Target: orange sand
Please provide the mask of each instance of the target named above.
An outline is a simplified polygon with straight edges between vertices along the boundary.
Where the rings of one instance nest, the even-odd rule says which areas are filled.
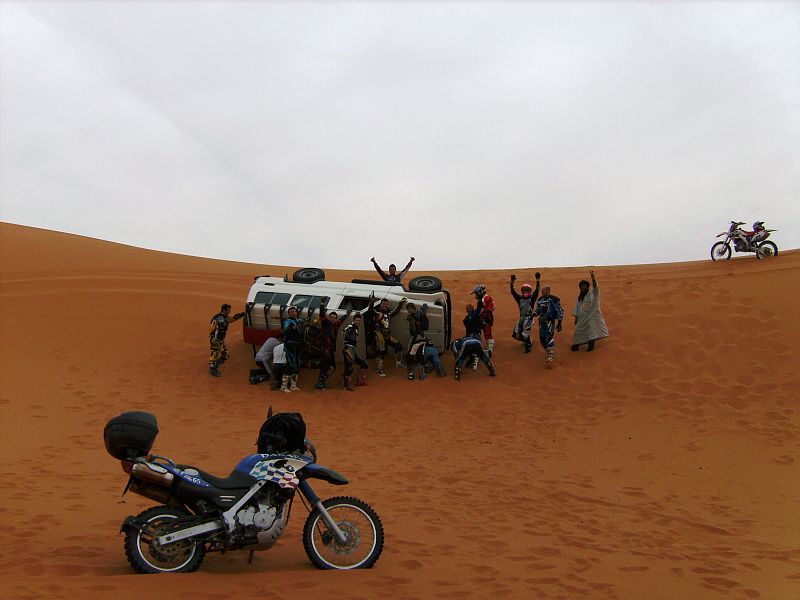
[[[314,374],[301,375],[302,392],[283,394],[246,382],[252,355],[236,323],[228,334],[232,355],[218,380],[207,375],[207,323],[223,301],[240,310],[254,275],[290,273],[294,268],[225,262],[169,254],[1,223],[0,417],[2,424],[0,515],[0,598],[268,598],[272,600],[304,598],[624,598],[629,599],[800,598],[800,308],[800,251],[789,251],[768,262],[745,256],[726,263],[700,262],[596,269],[611,337],[592,354],[570,352],[571,317],[558,338],[557,368],[546,372],[538,346],[529,356],[509,337],[517,309],[506,289],[510,271],[439,272],[460,311],[474,283],[485,283],[496,300],[497,379],[469,370],[459,384],[451,378],[408,382],[400,369],[354,392],[312,390]],[[102,428],[107,419],[125,409],[156,412],[161,431],[153,450],[224,476],[248,452],[270,402],[278,410],[302,411],[322,463],[349,477],[348,488],[316,487],[323,497],[347,493],[363,498],[378,510],[386,529],[385,551],[374,569],[348,573],[318,572],[306,558],[300,540],[305,511],[298,502],[288,530],[276,547],[247,564],[247,553],[209,554],[198,574],[150,577],[135,575],[126,562],[118,529],[123,518],[153,503],[136,495],[120,496],[127,477],[102,446]],[[570,313],[586,268],[540,269]],[[329,280],[368,274],[366,255],[364,272],[327,271]],[[533,266],[517,272],[520,282],[532,279]]]

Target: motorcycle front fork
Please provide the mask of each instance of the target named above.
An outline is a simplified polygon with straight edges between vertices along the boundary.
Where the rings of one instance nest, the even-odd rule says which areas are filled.
[[[347,541],[347,537],[338,526],[324,506],[321,500],[315,493],[306,480],[302,480],[298,487],[301,492],[308,500],[311,505],[319,511],[329,528],[335,535],[340,544],[345,544]]]

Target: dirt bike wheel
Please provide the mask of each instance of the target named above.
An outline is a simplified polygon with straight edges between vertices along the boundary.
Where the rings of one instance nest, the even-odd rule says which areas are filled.
[[[309,515],[305,523],[303,536],[304,548],[311,562],[319,569],[343,569],[371,568],[379,558],[382,551],[384,539],[383,526],[376,512],[366,503],[356,498],[343,496],[331,498],[323,501],[323,505],[341,530],[347,537],[346,543],[342,544],[337,540],[334,533],[330,531],[321,513],[315,508]]]
[[[188,540],[180,541],[162,548],[157,547],[156,539],[164,525],[175,519],[191,516],[187,511],[163,506],[159,506],[145,510],[136,517],[149,525],[141,530],[132,528],[126,531],[124,546],[127,558],[132,567],[137,573],[146,574],[177,572],[183,573],[196,571],[204,559],[205,549],[204,544]]]
[[[731,255],[731,248],[729,244],[725,242],[721,241],[714,244],[711,249],[711,257],[712,261],[722,260],[726,260],[730,259]]]
[[[774,257],[778,255],[778,249],[775,243],[770,241],[767,241],[760,244],[756,252],[757,258],[761,259]]]

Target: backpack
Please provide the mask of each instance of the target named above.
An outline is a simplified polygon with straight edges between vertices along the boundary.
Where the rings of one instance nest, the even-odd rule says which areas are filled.
[[[305,445],[306,426],[301,413],[277,413],[268,417],[261,427],[256,443],[258,453],[267,454],[303,452]]]

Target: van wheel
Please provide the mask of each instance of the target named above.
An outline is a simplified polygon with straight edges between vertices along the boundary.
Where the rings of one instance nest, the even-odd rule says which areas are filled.
[[[325,280],[325,274],[323,270],[315,268],[303,268],[293,272],[292,281],[298,283],[305,283],[309,284]]]
[[[442,283],[439,278],[432,276],[420,276],[412,279],[408,285],[408,291],[430,293],[441,291],[442,287]]]

